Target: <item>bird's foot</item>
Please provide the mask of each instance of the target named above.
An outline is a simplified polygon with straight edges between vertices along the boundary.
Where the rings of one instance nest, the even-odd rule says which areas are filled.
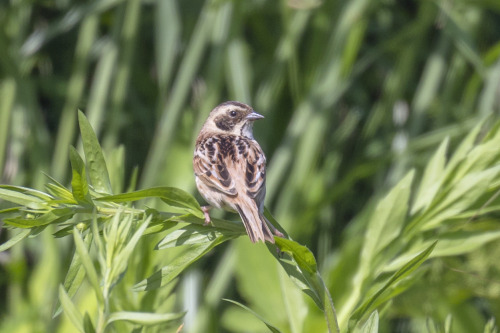
[[[284,234],[279,231],[280,230],[274,229],[273,232],[276,236],[283,238],[285,238]]]
[[[202,206],[201,208],[204,214],[205,220],[204,224],[202,225],[205,226],[212,225],[211,219],[209,213],[211,206]]]

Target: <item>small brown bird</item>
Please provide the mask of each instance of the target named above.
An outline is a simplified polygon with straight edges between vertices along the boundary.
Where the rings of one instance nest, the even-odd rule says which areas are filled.
[[[253,136],[252,128],[254,121],[265,117],[255,112],[250,106],[239,102],[229,101],[219,105],[213,109],[198,135],[194,153],[193,164],[197,187],[200,193],[208,203],[212,206],[230,211],[238,212],[242,220],[250,240],[255,243],[260,240],[275,243],[271,228],[277,236],[284,236],[263,216],[265,192],[265,174],[266,160],[263,151]],[[205,214],[205,224],[210,223],[209,207],[205,206],[203,210]]]

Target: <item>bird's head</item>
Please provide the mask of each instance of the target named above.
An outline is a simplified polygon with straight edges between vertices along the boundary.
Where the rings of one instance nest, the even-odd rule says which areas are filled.
[[[249,105],[242,103],[233,101],[229,101],[221,104],[214,108],[210,113],[209,117],[205,123],[204,128],[213,132],[245,136],[253,139],[252,127],[255,120],[264,118],[263,116],[256,112]]]

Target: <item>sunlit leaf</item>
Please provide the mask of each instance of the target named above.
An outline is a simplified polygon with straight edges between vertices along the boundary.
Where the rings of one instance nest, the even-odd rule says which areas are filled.
[[[164,324],[179,320],[185,315],[185,312],[175,313],[166,313],[162,314],[158,313],[138,312],[123,311],[119,312],[115,312],[110,314],[108,318],[107,324],[111,323],[115,321],[127,321],[132,323],[146,326],[153,325]]]
[[[412,259],[400,269],[395,273],[392,276],[385,285],[372,295],[368,297],[364,300],[363,304],[358,307],[353,313],[351,317],[350,321],[358,322],[370,310],[372,306],[382,294],[392,286],[400,281],[406,277],[419,267],[430,255],[434,249],[437,243],[437,240],[426,249]]]
[[[29,208],[38,210],[46,208],[45,202],[51,200],[52,197],[41,192],[37,191],[31,189],[18,186],[4,185],[0,185],[0,199],[21,205]]]
[[[423,208],[427,207],[431,203],[444,180],[443,174],[446,162],[446,153],[449,142],[448,136],[441,144],[429,162],[428,162],[421,180],[420,183],[418,192],[412,208],[412,214]]]
[[[367,229],[365,233],[365,240],[361,256],[364,267],[369,266],[371,261],[379,252],[399,235],[406,217],[408,207],[412,181],[414,176],[414,171],[410,171],[377,205],[372,215],[369,220]]]
[[[84,162],[74,147],[70,147],[70,158],[72,169],[72,178],[71,182],[73,195],[76,201],[84,203],[90,203],[91,201]]]
[[[66,293],[63,286],[61,284],[59,287],[59,299],[61,303],[62,308],[64,312],[68,317],[78,331],[82,333],[85,333],[83,325],[83,317],[81,314],[72,302],[70,298]]]
[[[83,325],[85,333],[95,333],[95,329],[91,319],[87,311],[84,316],[83,323]]]
[[[134,291],[142,291],[155,289],[165,285],[171,281],[187,268],[191,264],[199,259],[216,246],[228,239],[222,235],[211,242],[191,246],[184,252],[169,263],[169,264],[146,279],[136,284],[133,288]]]
[[[229,237],[233,236],[238,237],[242,233],[235,233],[216,228],[210,226],[188,225],[170,233],[161,240],[158,244],[156,248],[158,249],[162,249],[184,245],[189,245],[205,243],[214,241],[217,238],[224,236]]]
[[[500,166],[496,166],[485,170],[468,174],[455,184],[450,190],[449,194],[432,208],[429,212],[425,213],[421,219],[421,228],[425,230],[433,228],[438,225],[441,221],[459,214],[476,202],[479,197],[487,190],[492,181],[500,172]],[[412,225],[410,228],[416,226]]]
[[[144,232],[148,226],[151,220],[151,215],[144,221],[143,221],[139,228],[135,232],[132,237],[128,240],[127,244],[114,259],[113,264],[113,269],[111,274],[117,276],[122,273],[122,271],[126,269],[128,265],[128,261],[133,251]]]
[[[379,318],[378,311],[376,310],[371,313],[371,314],[364,324],[359,328],[357,328],[353,331],[356,333],[378,333],[379,322]]]
[[[289,253],[297,263],[301,269],[306,271],[311,274],[317,273],[317,265],[314,256],[310,250],[306,247],[292,240],[287,239],[279,237],[275,237],[275,244],[279,247],[280,251]]]
[[[87,276],[91,285],[95,292],[96,296],[100,302],[104,302],[104,301],[97,272],[90,256],[87,248],[78,230],[74,228],[73,234],[77,253],[85,270]]]
[[[112,189],[106,163],[98,140],[92,127],[82,111],[78,111],[78,118],[85,157],[89,173],[90,181],[95,190],[99,192],[108,194],[112,193]]]
[[[120,202],[130,202],[148,198],[157,197],[169,205],[175,207],[180,208],[189,213],[191,213],[200,218],[205,218],[199,204],[193,196],[186,192],[180,189],[171,187],[156,187],[132,192],[98,198],[97,200],[103,201]]]
[[[496,240],[500,238],[500,230],[489,230],[485,231],[459,231],[442,234],[439,238],[439,242],[430,257],[452,256],[469,253],[492,241]]]

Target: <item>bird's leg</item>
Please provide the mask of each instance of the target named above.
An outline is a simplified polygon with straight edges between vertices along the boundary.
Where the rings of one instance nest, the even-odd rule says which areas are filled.
[[[202,206],[201,208],[203,212],[205,217],[205,221],[203,225],[206,226],[211,225],[211,219],[209,213],[211,206],[207,206],[209,205],[205,206]]]

